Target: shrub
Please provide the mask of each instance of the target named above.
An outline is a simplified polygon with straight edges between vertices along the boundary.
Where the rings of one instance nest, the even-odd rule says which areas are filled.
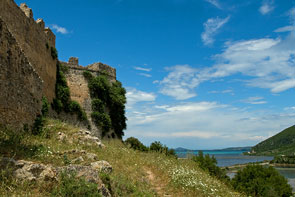
[[[52,107],[58,114],[62,111],[73,113],[75,113],[78,115],[78,119],[82,121],[87,121],[87,116],[85,112],[82,108],[79,103],[75,101],[71,101],[70,96],[70,90],[67,84],[66,78],[63,71],[64,71],[69,68],[62,66],[58,61],[57,66],[56,84],[55,88],[56,98],[53,100]]]
[[[209,154],[208,154],[204,156],[202,151],[199,151],[198,155],[192,157],[192,160],[198,163],[199,167],[206,171],[208,171],[211,176],[214,176],[221,180],[228,181],[229,181],[229,177],[226,174],[225,170],[223,170],[219,167],[217,165],[217,161],[215,157],[213,155],[211,158]]]
[[[89,182],[82,178],[77,178],[75,174],[70,172],[62,172],[60,176],[60,180],[58,185],[53,189],[52,194],[54,196],[65,196],[78,197],[82,196],[93,197],[100,197],[101,195],[97,188],[97,184]]]
[[[126,123],[127,119],[125,115],[125,111],[126,97],[125,98],[126,91],[122,86],[122,84],[118,81],[116,81],[116,82],[112,84],[112,86],[110,90],[110,102],[109,106],[110,110],[110,116],[112,121],[112,125],[115,132],[118,136],[122,137],[124,134],[123,130],[125,130],[127,126]]]
[[[108,97],[109,99],[110,84],[108,80],[107,80],[105,76],[100,76],[93,78],[88,82],[88,86],[90,91],[90,94],[92,98],[97,98],[104,102],[105,103],[107,103],[109,101]]]
[[[69,67],[62,64],[60,64],[60,68],[61,72],[65,73],[64,74],[68,73],[69,69]]]
[[[140,142],[137,138],[133,137],[129,137],[129,138],[125,140],[125,144],[128,145],[135,150],[146,151],[148,151],[148,148]]]
[[[102,113],[105,111],[105,106],[103,102],[99,99],[93,99],[92,102],[92,110],[97,112]]]
[[[41,112],[43,117],[46,117],[48,115],[49,109],[49,104],[47,98],[43,96],[42,99],[42,108]]]
[[[168,156],[172,156],[177,157],[177,156],[174,150],[172,149],[167,149],[169,148],[165,145],[163,145],[160,141],[156,141],[152,143],[151,144],[149,148],[151,151],[155,151],[158,152],[163,153]]]
[[[278,171],[272,167],[265,167],[258,165],[248,165],[243,169],[238,171],[234,178],[232,180],[232,184],[235,189],[248,195],[255,196],[278,196],[287,197],[292,196],[292,189],[290,185],[288,185],[287,180],[281,175],[280,175]]]
[[[125,115],[125,110],[126,96],[125,98],[126,90],[122,86],[122,84],[118,81],[111,84],[104,75],[96,76],[98,77],[93,77],[89,71],[85,71],[83,74],[86,79],[88,79],[88,85],[91,97],[93,99],[92,106],[93,111],[102,114],[105,110],[106,106],[110,111],[108,116],[105,120],[107,123],[111,123],[110,127],[106,127],[102,130],[106,131],[106,128],[113,128],[118,137],[121,138],[124,134],[123,130],[126,129],[126,121],[127,119]],[[94,114],[98,118],[98,114]],[[108,120],[109,117],[111,121]],[[100,124],[95,124],[98,125]]]
[[[32,130],[32,134],[35,135],[40,135],[42,133],[44,125],[44,117],[42,115],[38,115],[35,120]]]
[[[56,49],[57,48],[52,47],[50,48],[51,50],[51,55],[54,60],[58,58],[58,53]]]
[[[104,113],[94,112],[92,112],[91,116],[94,121],[94,122],[97,126],[102,128],[102,132],[103,130],[102,136],[106,136],[105,135],[109,130],[111,127],[111,120],[108,114]]]
[[[90,79],[94,78],[92,74],[90,74],[92,73],[88,71],[84,71],[83,74],[83,76],[88,80],[92,80]]]

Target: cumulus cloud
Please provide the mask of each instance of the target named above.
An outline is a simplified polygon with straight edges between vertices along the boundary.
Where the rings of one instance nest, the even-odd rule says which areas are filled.
[[[191,98],[197,95],[196,94],[193,90],[193,89],[199,85],[199,82],[196,76],[196,69],[194,69],[187,65],[179,65],[166,69],[170,72],[167,77],[166,77],[161,81],[159,83],[161,87],[160,91],[162,94],[174,97],[177,100],[183,100]]]
[[[227,47],[223,53],[216,55],[217,63],[212,67],[202,70],[198,75],[202,81],[211,79],[212,78],[219,78],[237,74],[239,73],[252,78],[247,81],[247,84],[251,86],[263,88],[268,88],[275,93],[283,91],[287,89],[295,87],[294,81],[295,71],[294,66],[295,68],[295,36],[291,34],[284,40],[280,39],[271,39],[269,38],[252,40],[235,42],[236,43],[227,43]]]
[[[156,99],[156,95],[154,93],[150,93],[141,91],[134,88],[127,88],[126,96],[127,100],[127,108],[130,108],[135,104],[139,102],[155,101],[154,100]]]
[[[57,32],[63,34],[68,34],[69,32],[66,28],[59,26],[55,24],[51,25],[51,28]]]
[[[271,10],[272,12],[274,8],[273,3],[273,1],[264,1],[259,9],[260,13],[263,15],[265,15],[271,12]]]
[[[211,4],[215,6],[216,8],[221,9],[222,9],[222,8],[218,0],[204,0]]]
[[[142,115],[140,114],[127,113],[128,121],[128,129],[126,132],[126,137],[131,136],[137,137],[147,144],[156,140],[160,140],[169,146],[185,146],[193,148],[197,148],[228,147],[229,143],[234,146],[240,146],[253,145],[260,141],[269,137],[286,128],[294,123],[295,113],[285,111],[279,114],[275,113],[259,111],[247,111],[227,105],[214,102],[188,102],[174,105],[152,106],[148,107],[152,110]],[[254,101],[260,98],[253,98]]]
[[[214,36],[217,34],[219,29],[229,21],[230,17],[229,15],[228,17],[224,18],[218,18],[220,17],[212,18],[208,19],[203,25],[205,30],[204,31],[201,35],[202,40],[205,45],[209,45],[213,44],[215,40],[214,41]]]
[[[160,86],[160,93],[173,97],[177,100],[185,100],[196,96],[195,88],[200,84],[207,81],[210,81],[240,74],[248,78],[242,82],[249,86],[270,89],[271,92],[278,93],[295,87],[295,34],[291,33],[284,39],[280,38],[264,38],[233,42],[227,42],[223,52],[214,56],[215,62],[214,66],[196,69],[187,65],[180,65],[172,67],[168,69],[169,73],[162,81],[156,81]],[[223,93],[220,91],[214,91],[208,93]]]

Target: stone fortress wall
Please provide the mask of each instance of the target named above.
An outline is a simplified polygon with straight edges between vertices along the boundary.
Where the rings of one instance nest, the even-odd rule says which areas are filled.
[[[116,69],[113,68],[105,64],[101,63],[96,63],[86,66],[86,67],[79,65],[79,59],[75,57],[71,57],[67,62],[59,62],[64,66],[68,67],[68,71],[65,74],[67,81],[68,86],[70,89],[71,95],[71,99],[77,101],[82,107],[85,111],[87,115],[91,125],[93,134],[101,138],[101,130],[94,125],[91,120],[91,115],[92,111],[91,106],[91,99],[87,81],[83,75],[83,71],[90,71],[95,77],[101,74],[105,74],[110,82],[116,82]],[[111,131],[107,134],[110,136],[115,132]]]
[[[0,96],[0,126],[4,125],[16,128],[23,128],[23,125],[28,124],[28,126],[32,126],[37,115],[41,113],[42,102],[41,101],[43,95],[48,99],[50,104],[55,97],[56,71],[56,65],[58,60],[53,58],[51,54],[51,47],[55,48],[55,36],[51,30],[45,27],[45,22],[41,19],[34,20],[32,10],[25,4],[21,4],[19,8],[13,0],[0,0]],[[116,81],[116,69],[101,63],[95,63],[84,67],[79,65],[78,58],[71,57],[68,62],[61,62],[64,66],[68,66],[69,70],[66,74],[67,81],[71,94],[71,99],[77,101],[86,112],[92,127],[92,133],[101,138],[101,131],[91,122],[91,100],[87,82],[82,73],[87,70],[95,76],[102,74],[106,75],[111,83]],[[75,120],[75,118],[67,117],[71,114],[64,114],[64,117],[58,117],[65,120],[71,119]],[[106,137],[114,136],[112,129]]]
[[[12,0],[0,0],[0,17],[6,24],[8,29],[15,39],[21,49],[23,50],[24,54],[35,69],[43,81],[43,96],[44,94],[51,103],[55,95],[55,90],[56,70],[56,60],[53,59],[51,55],[51,47],[55,47],[55,36],[49,28],[45,28],[45,24],[42,19],[34,20],[32,10],[28,8],[26,4],[21,4],[19,8],[16,3]]]
[[[13,128],[23,128],[24,124],[33,125],[35,118],[40,112],[42,103],[41,102],[42,94],[39,93],[43,91],[43,82],[35,70],[26,57],[24,53],[19,46],[16,40],[9,31],[5,23],[4,23],[0,17],[0,87],[0,125],[8,125]]]

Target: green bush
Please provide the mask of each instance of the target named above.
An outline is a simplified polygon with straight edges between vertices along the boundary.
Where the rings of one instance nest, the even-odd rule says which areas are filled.
[[[56,196],[75,197],[79,197],[83,196],[92,197],[101,197],[101,195],[97,187],[97,184],[89,182],[82,178],[77,178],[75,174],[70,172],[62,172],[60,176],[60,180],[58,185],[54,188],[53,187],[52,196]]]
[[[44,125],[44,117],[42,115],[38,115],[35,120],[32,130],[32,134],[34,135],[38,135],[42,134],[43,129]]]
[[[104,113],[94,112],[92,112],[91,116],[94,122],[97,126],[102,128],[103,131],[102,136],[104,137],[107,132],[111,129],[111,120],[108,114]]]
[[[279,174],[277,170],[272,167],[265,167],[258,165],[248,165],[243,169],[238,171],[234,178],[231,181],[234,188],[235,189],[248,195],[260,197],[258,196],[276,196],[287,197],[292,196],[292,189],[290,185],[288,185],[286,178]]]
[[[51,50],[51,55],[54,60],[58,58],[58,53],[56,49],[57,48],[52,47],[50,48]]]
[[[67,74],[69,70],[69,67],[62,64],[60,64],[60,71],[64,73],[65,74]]]
[[[92,99],[92,110],[100,113],[104,113],[105,109],[105,106],[103,102],[99,99]]]
[[[97,117],[93,119],[99,119],[99,114],[103,114],[105,111],[105,107],[109,109],[109,116],[106,117],[105,122],[107,123],[111,123],[110,127],[108,126],[102,129],[106,132],[106,128],[113,128],[115,133],[121,138],[124,134],[123,130],[126,129],[126,121],[127,119],[125,115],[125,110],[126,96],[125,98],[126,90],[122,86],[122,84],[118,81],[111,84],[104,75],[96,76],[98,77],[93,77],[89,71],[85,71],[83,74],[86,79],[88,79],[88,85],[90,93],[92,100],[92,108],[94,112],[99,112],[93,116]],[[96,125],[103,124],[97,122],[96,121]],[[110,122],[109,120],[110,117]]]
[[[217,166],[217,161],[215,157],[213,155],[211,158],[209,154],[208,154],[204,156],[203,152],[201,151],[199,151],[198,155],[193,156],[192,159],[194,161],[198,163],[199,167],[206,171],[208,171],[211,176],[214,176],[221,180],[228,181],[229,181],[229,177],[226,174],[225,170],[224,170]]]
[[[177,157],[177,156],[174,150],[172,149],[167,149],[169,148],[165,145],[163,145],[160,141],[156,141],[152,143],[151,144],[149,148],[152,151],[163,153],[168,156],[172,156]]]
[[[87,116],[85,112],[81,107],[79,103],[76,101],[70,101],[69,108],[70,109],[68,109],[70,113],[75,113],[77,114],[79,119],[82,120],[87,120]]]
[[[90,79],[94,78],[90,71],[85,71],[84,70],[83,75],[87,80],[92,80]]]
[[[125,110],[126,98],[125,93],[126,95],[126,91],[122,86],[121,82],[117,81],[116,82],[112,84],[110,91],[110,102],[109,106],[110,110],[110,115],[112,122],[112,126],[115,132],[118,136],[122,137],[124,134],[123,130],[125,130],[127,126],[126,123],[127,119],[125,115]]]
[[[66,78],[63,71],[67,69],[69,69],[64,66],[62,66],[58,61],[57,66],[56,84],[55,88],[56,98],[53,100],[52,107],[58,114],[62,111],[68,112],[70,113],[74,113],[78,115],[78,119],[82,121],[87,121],[87,116],[85,112],[78,102],[70,100],[70,90],[67,84]]]
[[[49,109],[49,104],[47,98],[43,96],[42,99],[42,108],[41,112],[43,117],[46,117],[48,115]]]
[[[140,142],[137,138],[134,137],[130,137],[126,139],[124,143],[127,145],[128,145],[135,150],[146,151],[148,151],[148,148]]]
[[[109,99],[110,83],[109,82],[105,76],[97,76],[99,77],[92,78],[88,83],[89,91],[90,89],[90,94],[92,98],[97,98],[104,102],[105,103],[106,103],[110,100]]]

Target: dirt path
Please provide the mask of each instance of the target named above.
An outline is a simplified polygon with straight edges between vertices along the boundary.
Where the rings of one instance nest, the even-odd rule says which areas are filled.
[[[150,183],[153,187],[153,188],[156,192],[158,196],[163,197],[171,197],[171,195],[169,195],[166,191],[166,186],[160,179],[156,177],[154,173],[149,168],[145,168],[145,171],[147,175],[147,177]]]

